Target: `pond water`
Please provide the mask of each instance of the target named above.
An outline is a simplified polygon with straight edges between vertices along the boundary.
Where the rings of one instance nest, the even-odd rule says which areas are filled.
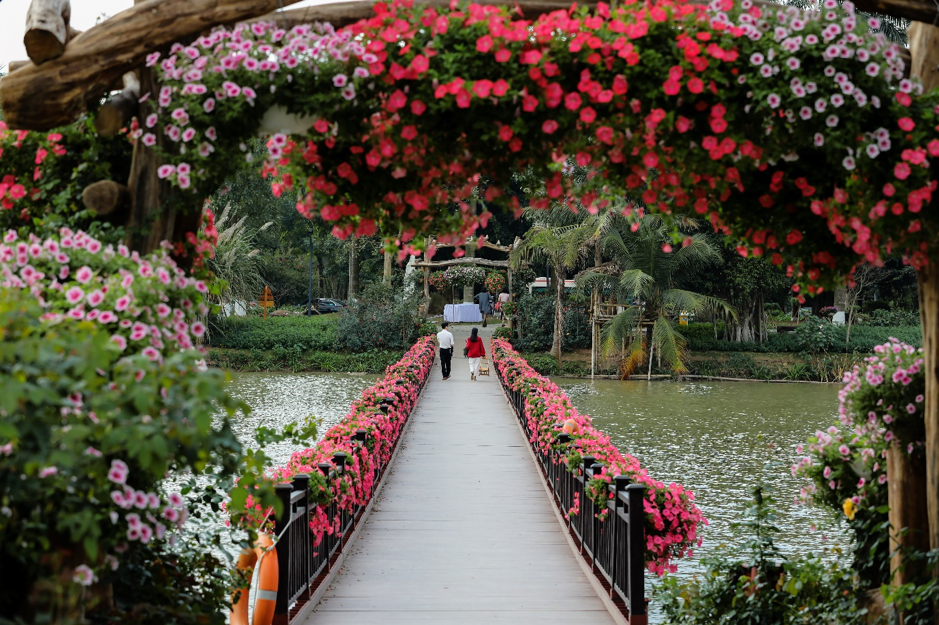
[[[318,434],[320,439],[327,429],[341,420],[348,412],[350,405],[359,398],[363,390],[371,385],[378,379],[378,375],[327,373],[234,373],[230,389],[232,395],[246,402],[253,410],[247,418],[238,418],[234,424],[235,434],[245,443],[254,447],[253,437],[255,429],[260,425],[278,429],[291,422],[302,420],[312,415],[320,419]],[[266,453],[273,458],[275,466],[282,466],[295,450],[288,442],[267,446]]]
[[[824,429],[836,421],[838,385],[726,382],[612,381],[555,378],[580,412],[592,415],[595,426],[610,435],[617,448],[638,458],[652,476],[664,482],[679,482],[693,492],[710,525],[702,532],[703,543],[692,558],[679,562],[678,576],[687,577],[703,571],[700,558],[741,542],[730,526],[741,519],[752,498],[752,488],[760,481],[772,487],[776,501],[777,525],[781,531],[776,542],[787,557],[847,544],[847,538],[822,510],[792,503],[804,482],[792,476],[788,468],[796,459],[795,447],[817,429]],[[822,527],[816,532],[809,527],[814,521]]]

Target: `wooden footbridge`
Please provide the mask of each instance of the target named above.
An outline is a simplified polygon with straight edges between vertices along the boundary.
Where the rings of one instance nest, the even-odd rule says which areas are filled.
[[[280,581],[274,622],[283,624],[454,623],[506,622],[523,623],[613,623],[646,625],[643,568],[642,488],[612,485],[609,520],[597,521],[592,502],[583,494],[584,480],[532,451],[518,414],[523,398],[503,389],[495,366],[490,376],[471,381],[467,361],[456,355],[451,379],[444,381],[436,364],[388,465],[380,469],[381,478],[368,507],[341,516],[342,537],[328,537],[317,549],[311,549],[307,520],[307,480],[279,486],[286,510],[277,521]],[[462,346],[469,329],[455,330],[457,347]],[[579,491],[580,512],[568,517]]]

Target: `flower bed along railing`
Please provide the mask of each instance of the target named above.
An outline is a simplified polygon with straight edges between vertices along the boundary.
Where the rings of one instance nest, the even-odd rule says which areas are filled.
[[[347,416],[327,431],[324,437],[315,447],[295,452],[285,467],[276,470],[272,477],[280,482],[276,488],[284,508],[269,528],[277,539],[279,579],[274,622],[288,623],[297,618],[328,574],[347,542],[347,538],[364,512],[391,459],[401,433],[426,381],[436,353],[435,337],[426,337],[419,340],[396,364],[389,366],[383,378],[364,391],[361,398],[353,403]]]
[[[694,501],[694,495],[678,484],[667,485],[651,478],[635,458],[621,453],[605,434],[594,428],[589,416],[579,414],[563,391],[546,377],[539,375],[505,340],[493,339],[492,344],[493,359],[500,380],[527,435],[558,505],[567,518],[571,534],[602,584],[610,590],[611,598],[628,612],[631,624],[644,623],[646,618],[643,569],[647,568],[659,575],[676,570],[673,559],[692,555],[693,546],[700,543],[697,533],[698,523],[707,523]]]

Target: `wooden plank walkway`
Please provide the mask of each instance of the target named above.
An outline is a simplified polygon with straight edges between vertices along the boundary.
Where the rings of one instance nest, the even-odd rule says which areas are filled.
[[[495,373],[472,383],[462,349],[470,329],[465,326],[453,329],[456,341],[452,378],[443,382],[438,361],[416,408],[381,493],[336,578],[304,625],[365,625],[373,623],[462,623],[499,622],[551,624],[606,624],[615,622],[571,551]],[[491,327],[481,331],[488,349]]]

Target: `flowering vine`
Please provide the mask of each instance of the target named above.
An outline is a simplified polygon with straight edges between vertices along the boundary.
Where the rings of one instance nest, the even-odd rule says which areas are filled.
[[[437,231],[441,242],[460,242],[486,223],[490,213],[464,200],[485,175],[485,200],[497,200],[510,174],[529,166],[545,184],[545,196],[531,199],[535,207],[575,196],[590,213],[602,210],[627,189],[650,209],[669,214],[697,212],[741,241],[741,254],[768,255],[804,283],[824,281],[864,260],[877,261],[882,250],[903,251],[914,266],[923,263],[931,244],[925,208],[937,187],[929,160],[939,154],[937,95],[904,78],[899,48],[857,21],[852,3],[825,0],[819,10],[759,7],[748,0],[714,0],[707,6],[667,1],[651,7],[636,3],[556,11],[529,22],[506,8],[468,4],[414,11],[409,0],[375,4],[375,16],[337,32],[327,25],[300,26],[288,31],[263,22],[217,30],[187,46],[175,45],[167,57],[152,56],[165,85],[157,96],[160,112],[146,121],[146,135],[165,134],[172,163],[163,174],[183,189],[209,181],[239,149],[250,159],[244,142],[270,107],[279,104],[309,120],[308,133],[270,135],[264,171],[274,176],[274,190],[300,188],[299,212],[333,223],[336,236],[369,235],[380,229],[405,252],[422,245],[418,232]],[[569,157],[591,170],[590,180],[574,189],[560,171]]]

